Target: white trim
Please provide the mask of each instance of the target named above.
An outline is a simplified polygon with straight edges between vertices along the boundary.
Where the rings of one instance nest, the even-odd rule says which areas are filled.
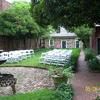
[[[55,46],[54,45],[54,39],[50,38],[52,39],[49,39],[49,47]],[[51,46],[50,41],[53,40],[53,44]]]
[[[61,49],[62,47],[62,42],[65,41],[66,43],[66,49],[67,47],[67,40],[61,40]]]
[[[76,41],[79,41],[79,49],[80,47],[80,41],[77,39],[75,39],[75,49],[76,47]]]

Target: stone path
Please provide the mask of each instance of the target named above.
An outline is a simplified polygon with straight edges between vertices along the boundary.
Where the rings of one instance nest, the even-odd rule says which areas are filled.
[[[95,100],[95,98],[98,93],[98,92],[95,91],[98,89],[100,90],[100,73],[93,73],[88,71],[88,67],[86,61],[84,61],[85,56],[84,58],[84,53],[85,52],[81,51],[80,56],[78,62],[78,71],[75,75],[75,77],[73,77],[72,84],[75,92],[73,93],[75,93],[74,100]]]
[[[9,73],[13,74],[16,79],[17,77],[16,92],[18,93],[22,93],[34,91],[38,89],[44,88],[49,87],[47,88],[52,88],[54,85],[52,79],[50,79],[49,75],[48,77],[48,72],[47,70],[32,68],[16,67],[0,67],[0,72],[5,73]],[[0,87],[0,96],[7,95],[11,95],[12,93],[11,87]]]

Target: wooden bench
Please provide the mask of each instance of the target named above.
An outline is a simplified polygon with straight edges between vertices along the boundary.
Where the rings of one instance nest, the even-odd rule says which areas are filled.
[[[15,76],[11,74],[4,74],[0,73],[0,87],[4,87],[11,86],[13,93],[14,95],[16,92],[15,85],[17,81],[17,79],[13,77]]]

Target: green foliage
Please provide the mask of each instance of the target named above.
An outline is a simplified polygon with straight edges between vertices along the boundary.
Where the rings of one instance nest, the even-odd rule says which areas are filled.
[[[85,60],[88,61],[88,65],[89,69],[95,72],[100,72],[100,63],[98,59],[96,58],[96,54],[94,53],[92,49],[88,48],[87,47],[84,51],[85,55]]]
[[[73,93],[74,95],[72,87],[70,84],[66,84],[62,83],[57,89],[55,93],[55,98],[56,96],[57,100],[73,100]]]
[[[80,49],[73,49],[71,57],[70,65],[71,65],[74,71],[78,70],[77,69],[77,64],[80,53]]]
[[[48,25],[50,25],[50,22],[46,12],[46,9],[44,0],[40,0],[40,2],[39,3],[35,5],[34,0],[33,0],[32,5],[32,15],[35,20],[40,26],[45,27]]]
[[[53,81],[56,89],[60,84],[65,83],[67,83],[68,79],[72,77],[73,75],[72,68],[71,67],[65,68],[61,67],[57,68],[56,69],[53,65],[52,68],[49,69],[49,73],[50,77],[54,80]]]
[[[0,100],[56,100],[56,98],[54,98],[54,94],[55,92],[51,90],[47,89],[41,89],[43,90],[39,90],[32,93],[33,92],[29,93],[21,94],[17,94],[12,96],[8,96],[0,97]]]
[[[18,94],[11,96],[2,96],[1,95],[0,100],[72,100],[73,92],[71,85],[62,84],[56,91],[48,89],[37,90],[37,91],[29,93],[22,94]],[[65,99],[66,98],[68,99]]]
[[[85,60],[88,61],[89,61],[96,57],[96,55],[93,51],[92,49],[88,48],[87,47],[84,51],[85,55]]]
[[[92,33],[92,29],[87,25],[82,25],[78,27],[74,27],[73,30],[81,41],[82,41],[85,48],[88,47],[89,47],[90,39],[90,37]]]
[[[92,0],[43,0],[47,3],[45,3],[46,5],[44,6],[46,6],[49,13],[50,18],[55,24],[57,23],[58,25],[61,24],[65,26],[66,27],[79,26],[83,24],[89,24],[89,26],[93,26],[94,23],[97,22],[95,23],[100,23],[99,18],[100,20],[100,10],[98,10],[100,5],[100,1],[96,0],[90,1]]]
[[[88,62],[90,70],[91,70],[95,72],[100,72],[100,63],[96,57],[94,58]]]
[[[50,67],[49,69],[50,75],[55,75],[63,77],[69,78],[73,76],[72,72],[72,68],[71,67],[65,68],[61,67],[57,68],[53,67],[52,68]]]
[[[53,28],[49,25],[48,25],[45,27],[40,26],[38,22],[31,16],[30,9],[30,4],[29,4],[25,2],[17,2],[13,3],[11,7],[7,10],[1,13],[0,14],[0,34],[3,35],[14,36],[18,38],[26,38],[24,37],[32,38],[32,37],[36,39],[37,39],[37,43],[38,42],[38,38],[45,37],[47,37],[50,32],[52,29]]]
[[[13,4],[12,5],[9,9],[5,11],[0,14],[0,33],[3,33],[3,35],[8,35],[8,36],[12,35],[18,37],[23,37],[29,35],[27,36],[37,33],[39,31],[39,27],[38,26],[31,16],[30,11],[29,13],[30,5],[28,3],[22,2],[17,2]]]
[[[97,96],[95,100],[100,100],[100,96]]]

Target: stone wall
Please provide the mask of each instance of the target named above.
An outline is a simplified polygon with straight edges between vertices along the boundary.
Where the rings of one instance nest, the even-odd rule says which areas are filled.
[[[75,48],[75,39],[77,38],[54,38],[54,48],[61,48],[61,41],[63,40],[67,41],[67,48]],[[45,47],[48,48],[49,48],[49,39],[46,39],[45,42]]]

